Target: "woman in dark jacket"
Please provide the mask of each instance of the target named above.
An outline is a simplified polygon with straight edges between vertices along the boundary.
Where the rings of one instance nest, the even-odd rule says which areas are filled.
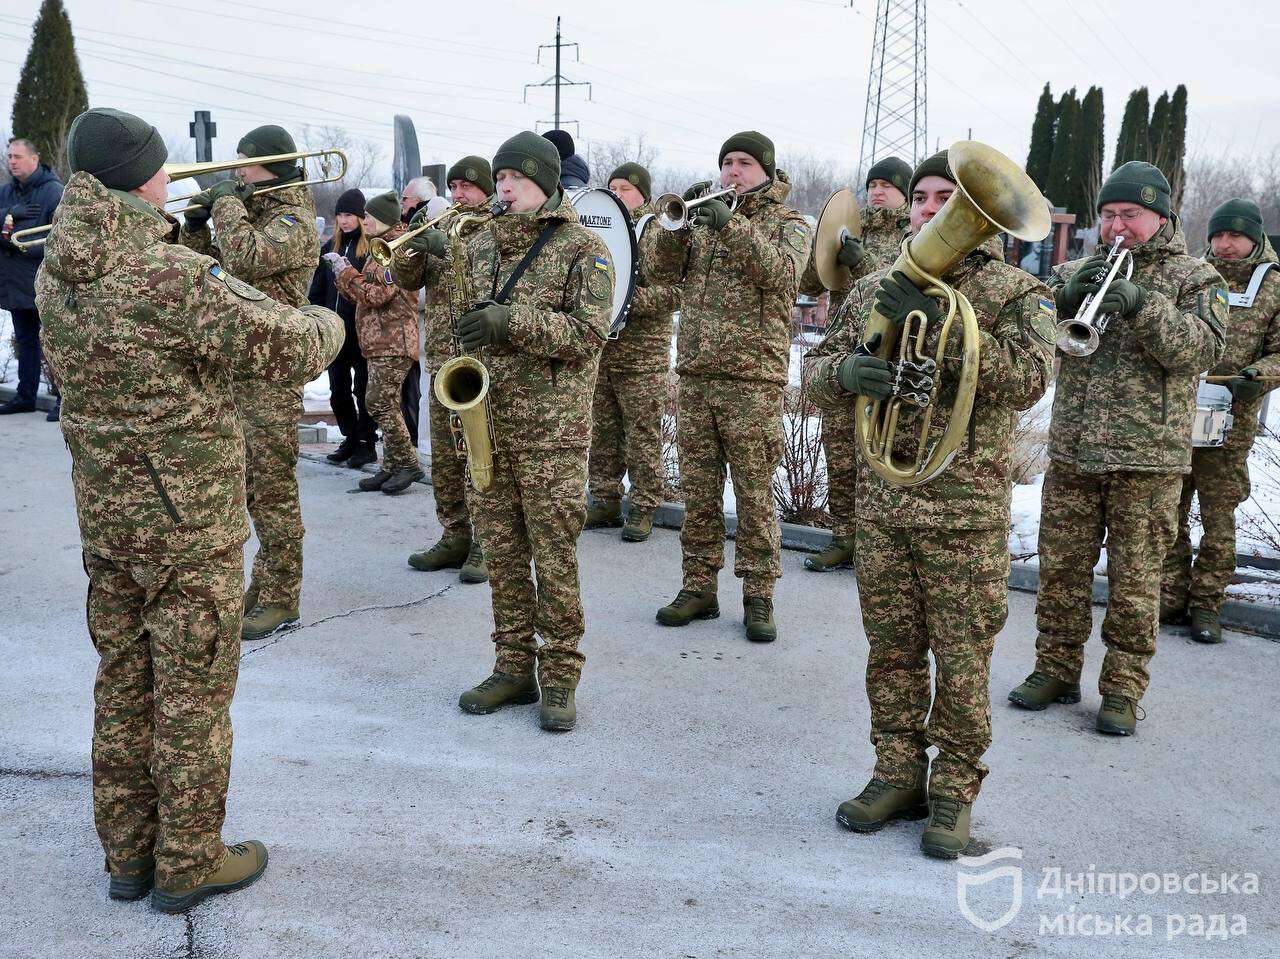
[[[334,310],[344,321],[346,336],[343,347],[328,369],[331,407],[344,440],[327,459],[354,468],[376,461],[376,428],[366,406],[368,367],[360,348],[355,327],[356,304],[340,294],[331,269],[322,258],[313,277],[309,292],[309,302]],[[346,259],[361,270],[369,252],[369,242],[362,228],[365,198],[359,189],[349,189],[337,200],[334,235],[321,249],[321,257],[333,251]]]

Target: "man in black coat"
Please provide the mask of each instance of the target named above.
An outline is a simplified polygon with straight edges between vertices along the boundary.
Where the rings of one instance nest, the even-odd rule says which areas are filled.
[[[33,143],[23,138],[13,138],[7,145],[7,164],[12,180],[0,188],[0,306],[12,315],[18,362],[18,384],[16,397],[0,406],[0,415],[34,411],[42,360],[39,336],[40,322],[34,298],[36,273],[43,259],[43,245],[37,245],[24,251],[17,248],[9,238],[12,233],[49,223],[61,198],[63,185],[47,165],[43,164]],[[51,422],[59,419],[57,406],[47,417]]]
[[[587,163],[582,157],[576,154],[576,147],[573,138],[566,130],[555,129],[545,132],[543,136],[555,145],[561,159],[561,169],[560,186],[568,192],[588,186],[590,176]]]

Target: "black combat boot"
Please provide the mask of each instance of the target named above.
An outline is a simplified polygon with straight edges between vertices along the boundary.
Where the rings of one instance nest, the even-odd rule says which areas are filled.
[[[335,450],[327,455],[326,458],[329,462],[336,464],[340,464],[347,460],[356,452],[360,445],[359,441],[353,437],[345,437]]]
[[[347,459],[345,464],[348,468],[359,469],[365,465],[373,463],[378,460],[374,441],[359,443],[355,452]]]

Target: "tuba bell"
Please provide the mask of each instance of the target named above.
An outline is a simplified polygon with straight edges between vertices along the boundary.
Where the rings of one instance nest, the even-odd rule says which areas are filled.
[[[994,148],[975,141],[960,141],[950,146],[947,157],[957,188],[940,210],[915,236],[906,239],[889,275],[902,270],[926,295],[946,300],[947,308],[933,356],[923,350],[930,332],[927,318],[922,311],[911,312],[898,332],[875,306],[863,335],[864,342],[881,335],[876,355],[895,366],[895,391],[883,401],[861,394],[853,399],[859,451],[871,469],[889,485],[908,487],[926,484],[944,471],[965,437],[973,410],[978,374],[978,324],[968,298],[939,278],[987,240],[1003,231],[1026,241],[1040,241],[1052,228],[1047,206],[1036,185],[1021,168]],[[963,339],[963,356],[956,395],[943,435],[930,446],[929,434],[942,377],[935,375],[942,365],[949,338],[958,320]],[[906,405],[920,409],[920,426],[913,460],[895,459],[898,424]]]

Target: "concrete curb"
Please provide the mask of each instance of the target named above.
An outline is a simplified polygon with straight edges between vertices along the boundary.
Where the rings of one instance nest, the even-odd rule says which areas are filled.
[[[1220,613],[1223,627],[1252,633],[1280,641],[1280,608],[1237,601],[1227,601]],[[830,530],[781,522],[782,548],[804,552],[820,552],[831,542]],[[1009,589],[1035,594],[1039,587],[1039,566],[1015,561],[1010,568]],[[681,503],[665,503],[655,511],[654,526],[678,531],[683,524],[685,509]],[[1105,577],[1094,576],[1093,601],[1095,605],[1106,605],[1109,593]],[[727,537],[736,539],[737,517],[733,513],[725,516]],[[325,458],[325,454],[303,450],[300,457],[333,467]],[[429,458],[423,464],[425,475],[418,483],[431,486]],[[375,473],[377,467],[372,464],[362,468],[360,472]],[[1238,562],[1242,565],[1252,565],[1245,561],[1256,557],[1240,556]]]

